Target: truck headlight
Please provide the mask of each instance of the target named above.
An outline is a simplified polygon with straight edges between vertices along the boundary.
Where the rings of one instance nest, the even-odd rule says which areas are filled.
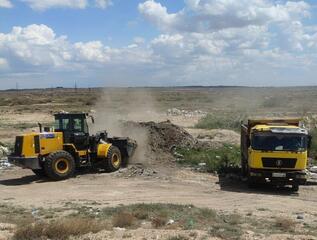
[[[261,177],[261,173],[250,172],[250,176],[259,177]]]

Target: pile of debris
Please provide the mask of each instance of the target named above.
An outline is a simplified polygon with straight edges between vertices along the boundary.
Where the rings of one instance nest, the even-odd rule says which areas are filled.
[[[167,112],[167,116],[180,116],[189,117],[200,116],[202,117],[207,115],[207,112],[206,112],[199,110],[192,111],[184,110],[185,109],[181,110],[176,108],[171,108],[173,109],[168,109]]]
[[[8,155],[9,151],[9,149],[0,143],[0,160],[4,158]]]
[[[152,177],[156,175],[157,175],[158,172],[152,168],[146,167],[142,164],[133,164],[135,165],[131,165],[126,168],[121,169],[115,173],[119,176],[122,177],[127,177],[125,178],[141,176],[146,177]]]
[[[9,153],[9,149],[3,145],[1,143],[0,145],[0,170],[3,169],[5,169],[11,167],[11,165],[7,160],[7,156]]]
[[[312,182],[317,182],[317,166],[313,166],[309,168],[308,171],[309,181]]]
[[[148,143],[150,147],[152,152],[161,152],[170,153],[176,147],[191,147],[195,146],[197,142],[195,138],[182,128],[174,124],[169,121],[165,121],[157,123],[153,122],[144,122],[136,123],[140,126],[144,128],[148,131]]]

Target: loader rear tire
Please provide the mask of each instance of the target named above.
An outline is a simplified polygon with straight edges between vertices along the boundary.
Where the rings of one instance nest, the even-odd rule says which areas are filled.
[[[112,145],[109,149],[107,154],[106,161],[106,170],[110,172],[113,172],[119,170],[122,164],[122,158],[120,150],[115,146]]]
[[[46,173],[44,169],[32,169],[32,171],[37,177],[42,178],[47,177]]]
[[[46,173],[48,177],[52,179],[57,181],[66,179],[72,177],[75,171],[75,163],[74,159],[71,154],[65,151],[57,151],[49,154],[46,158],[44,164],[45,173]]]

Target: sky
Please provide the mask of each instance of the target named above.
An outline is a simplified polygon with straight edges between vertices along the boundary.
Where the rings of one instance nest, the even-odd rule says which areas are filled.
[[[217,85],[254,86],[280,86],[317,85],[317,1],[252,0],[35,0],[0,0],[0,89],[19,88],[74,87],[75,81],[78,87],[89,87],[112,86],[116,87],[151,86]]]

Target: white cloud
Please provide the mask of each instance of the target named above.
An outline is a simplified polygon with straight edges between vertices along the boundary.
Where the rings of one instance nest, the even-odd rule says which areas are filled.
[[[102,43],[99,41],[91,41],[93,42],[81,43],[83,42],[75,43],[74,45],[78,59],[89,61],[94,61],[98,62],[105,63],[110,61],[110,56],[106,54],[106,50]]]
[[[93,6],[104,9],[113,4],[111,0],[40,0],[42,1],[36,0],[21,0],[26,3],[33,9],[39,11],[44,11],[51,8],[67,8],[80,9],[84,9],[88,7],[89,6]]]
[[[272,22],[283,22],[303,17],[309,16],[310,5],[302,1],[296,2],[287,2],[284,4],[277,4],[273,2],[265,0],[187,0],[187,6],[179,12],[173,13],[168,13],[167,8],[163,6],[159,3],[153,0],[149,0],[139,4],[139,11],[147,19],[164,31],[191,32],[211,32],[217,30],[228,28],[238,28],[253,25],[263,25]]]
[[[29,5],[32,9],[41,11],[46,10],[50,8],[74,8],[83,9],[87,7],[89,5],[88,4],[87,0],[40,0],[42,1],[36,0],[22,0],[25,2]]]
[[[6,34],[0,33],[0,59],[9,59],[8,64],[14,65],[14,71],[22,71],[25,69],[38,71],[44,68],[51,71],[63,71],[61,70],[76,71],[85,69],[89,66],[94,68],[101,68],[107,65],[116,64],[124,65],[142,63],[150,61],[150,54],[136,45],[132,47],[130,45],[124,48],[119,49],[107,47],[99,41],[81,42],[73,43],[69,42],[66,36],[57,36],[52,29],[45,25],[39,25],[33,24],[24,28],[20,27],[14,27],[10,33]],[[2,60],[1,65],[5,64]]]
[[[13,27],[12,31],[8,34],[4,34],[0,33],[0,56],[2,54],[11,58],[11,60],[17,60],[27,65],[44,66],[51,66],[53,67],[62,66],[69,51],[68,43],[66,37],[62,36],[60,37],[56,37],[54,31],[45,25],[37,25],[33,24],[28,26],[24,28],[20,27]]]
[[[13,4],[8,0],[0,0],[0,8],[12,8],[13,6]]]
[[[0,58],[0,71],[3,70],[7,70],[9,67],[8,61],[4,58]]]
[[[110,0],[95,0],[95,3],[97,7],[102,8],[103,8],[103,9],[108,7],[108,6],[112,5],[112,1]]]
[[[159,56],[160,63],[172,73],[176,73],[184,81],[198,79],[202,85],[204,80],[208,82],[212,79],[225,82],[245,77],[248,72],[252,78],[249,84],[258,82],[278,76],[282,79],[287,77],[294,78],[296,74],[289,76],[290,70],[299,72],[304,70],[313,71],[311,66],[317,65],[313,56],[316,51],[317,30],[315,26],[304,26],[303,19],[311,16],[311,8],[309,4],[303,1],[292,1],[246,0],[186,0],[184,9],[170,14],[167,8],[154,0],[148,0],[138,6],[139,12],[149,21],[159,28],[162,34],[151,41],[151,47],[154,56]]]

